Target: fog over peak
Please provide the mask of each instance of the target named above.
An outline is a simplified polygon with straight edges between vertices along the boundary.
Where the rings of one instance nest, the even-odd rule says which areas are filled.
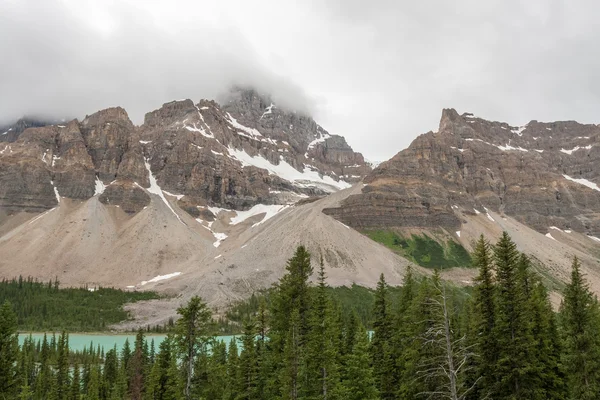
[[[27,115],[80,118],[103,108],[122,105],[136,124],[142,123],[144,114],[174,99],[216,99],[233,85],[250,86],[270,95],[280,105],[312,116],[331,133],[344,135],[355,149],[376,160],[389,158],[419,134],[437,127],[441,109],[451,107],[489,119],[505,121],[516,125],[532,120],[575,120],[600,123],[600,59],[595,48],[600,39],[600,25],[595,21],[600,5],[590,0],[562,1],[470,0],[417,2],[338,0],[296,2],[268,0],[215,2],[192,0],[155,1],[45,0],[6,0],[0,3],[0,123]]]

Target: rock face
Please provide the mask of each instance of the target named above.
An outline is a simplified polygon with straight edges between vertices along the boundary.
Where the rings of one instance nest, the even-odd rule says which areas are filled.
[[[469,214],[486,213],[486,208],[510,216],[542,233],[553,227],[581,232],[597,236],[600,232],[600,171],[600,127],[596,125],[584,125],[573,121],[546,123],[532,121],[522,127],[513,127],[506,123],[487,121],[467,113],[460,115],[453,109],[444,109],[438,132],[429,132],[416,138],[409,147],[375,169],[365,178],[362,193],[348,198],[341,207],[324,211],[349,225],[359,228],[390,227],[441,227],[453,232],[459,229],[462,223],[459,211]]]
[[[350,148],[343,137],[329,134],[310,117],[280,109],[269,98],[251,90],[235,90],[223,107],[214,101],[202,100],[197,104],[189,100],[175,101],[147,114],[141,126],[134,126],[124,109],[118,107],[106,109],[85,117],[81,122],[75,120],[63,125],[50,125],[19,130],[19,134],[13,135],[18,129],[7,131],[6,138],[12,139],[0,143],[0,207],[13,211],[40,211],[55,207],[62,197],[84,200],[97,195],[102,203],[120,207],[129,214],[137,213],[150,202],[147,192],[175,195],[184,209],[194,216],[199,215],[198,207],[207,206],[244,210],[258,204],[280,204],[314,194],[324,194],[348,187],[354,182],[363,178],[370,169],[361,155]]]
[[[37,118],[27,117],[23,117],[12,124],[4,125],[0,125],[0,142],[12,142],[16,141],[22,132],[31,127],[41,127],[45,126],[60,123],[57,121],[49,120]]]

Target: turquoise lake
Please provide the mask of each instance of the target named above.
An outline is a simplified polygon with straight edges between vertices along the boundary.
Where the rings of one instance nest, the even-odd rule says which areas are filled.
[[[121,350],[126,340],[129,339],[130,344],[132,347],[135,340],[135,334],[116,334],[112,335],[94,334],[69,334],[69,348],[74,351],[81,351],[84,347],[89,349],[91,343],[95,349],[100,345],[105,351],[111,349],[116,345],[118,350]],[[152,339],[154,341],[155,348],[158,349],[158,346],[167,335],[149,334],[145,337],[149,344]],[[19,343],[22,344],[24,339],[30,335],[32,336],[34,340],[43,340],[44,333],[19,333]],[[216,339],[222,341],[223,341],[227,344],[236,336],[217,336]],[[53,333],[46,333],[49,343]],[[60,333],[56,333],[57,339]]]

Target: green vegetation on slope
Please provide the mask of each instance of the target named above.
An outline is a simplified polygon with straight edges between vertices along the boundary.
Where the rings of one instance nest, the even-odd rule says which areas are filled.
[[[122,309],[125,303],[158,298],[157,294],[153,292],[128,292],[111,288],[99,288],[93,292],[85,288],[59,288],[58,281],[45,283],[30,279],[20,279],[6,280],[0,281],[0,304],[8,301],[12,304],[17,315],[17,325],[19,330],[38,331],[66,330],[71,332],[78,331],[103,331],[110,325],[126,320],[129,314]]]
[[[466,249],[461,245],[453,240],[449,240],[443,245],[425,234],[421,236],[413,234],[410,238],[405,238],[390,230],[365,230],[363,233],[370,238],[375,241],[382,244],[397,253],[424,267],[430,268],[441,269],[456,267],[468,267],[472,265],[472,261],[470,256]]]

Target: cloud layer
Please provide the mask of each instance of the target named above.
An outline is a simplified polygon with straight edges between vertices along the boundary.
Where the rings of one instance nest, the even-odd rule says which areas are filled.
[[[271,92],[277,101],[297,110],[309,112],[330,132],[345,135],[352,146],[372,159],[385,159],[407,146],[416,135],[437,127],[441,109],[447,107],[518,125],[533,119],[546,120],[575,119],[584,122],[600,122],[600,58],[596,49],[600,39],[600,26],[595,20],[600,11],[599,3],[591,1],[534,0],[526,1],[475,0],[402,2],[391,0],[310,0],[303,2],[230,0],[226,2],[184,1],[6,0],[0,4],[0,119],[12,119],[28,113],[80,117],[105,107],[120,105],[127,109],[134,122],[141,123],[143,114],[170,100],[182,98],[215,98],[232,84],[250,84]]]

